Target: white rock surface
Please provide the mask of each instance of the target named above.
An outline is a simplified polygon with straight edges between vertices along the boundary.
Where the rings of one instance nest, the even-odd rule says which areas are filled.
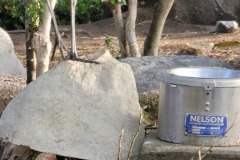
[[[217,21],[215,28],[215,32],[222,33],[230,33],[236,31],[239,27],[237,22],[235,21]]]
[[[33,149],[38,151],[78,158],[96,160],[110,160],[117,159],[119,146],[119,139],[123,129],[124,130],[123,139],[121,150],[123,160],[127,159],[127,155],[132,141],[138,129],[140,113],[140,109],[134,76],[129,65],[117,61],[109,56],[103,56],[99,58],[100,64],[83,63],[75,61],[64,61],[56,67],[47,72],[28,85],[16,98],[12,100],[4,111],[0,120],[0,137],[4,138],[17,145],[26,145]],[[141,149],[144,138],[142,131],[136,141],[137,144],[133,151],[133,155],[137,155]]]
[[[0,28],[0,76],[17,76],[26,77],[26,72],[23,66],[17,58],[15,53],[13,43],[10,37],[7,32]]]

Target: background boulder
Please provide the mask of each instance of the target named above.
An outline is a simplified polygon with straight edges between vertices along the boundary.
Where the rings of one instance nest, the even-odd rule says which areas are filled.
[[[10,37],[7,32],[0,28],[0,76],[15,76],[26,77],[26,72],[23,66],[17,57],[14,50],[14,46],[12,41]]]
[[[221,67],[228,68],[233,68],[231,65],[225,62],[215,59],[203,56],[196,56],[182,55],[180,56],[147,56],[139,58],[129,58],[119,60],[128,64],[132,67],[132,69],[136,80],[137,90],[139,95],[140,105],[144,108],[145,112],[144,114],[145,122],[149,124],[155,123],[156,118],[157,120],[158,110],[159,87],[161,75],[167,69],[180,67],[197,66]]]
[[[235,20],[239,22],[240,20],[240,1],[238,0],[175,0],[175,2],[169,16],[172,19],[174,19],[179,22],[194,24],[214,24],[219,20]]]
[[[26,72],[23,66],[15,54],[13,43],[10,37],[7,32],[0,28],[0,118],[2,112],[11,99],[15,97],[17,94],[25,85]]]

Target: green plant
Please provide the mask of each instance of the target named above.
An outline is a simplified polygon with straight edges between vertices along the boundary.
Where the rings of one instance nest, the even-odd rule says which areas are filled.
[[[88,23],[99,20],[102,18],[103,11],[102,4],[101,0],[90,0],[92,1],[86,0],[78,0],[78,2],[76,8],[76,21],[78,24],[87,23]],[[71,24],[70,23],[70,1],[66,0],[59,0],[56,6],[56,9],[55,9],[58,21],[61,25]]]
[[[110,0],[111,3],[114,4],[117,2],[121,3],[121,5],[127,5],[126,0]]]
[[[105,38],[105,44],[108,46],[106,47],[111,47],[112,45],[112,37],[107,35]]]
[[[19,0],[0,0],[0,25],[2,28],[10,30],[15,29],[20,29],[24,28],[24,8],[23,1]]]
[[[0,27],[1,27],[8,30],[19,29],[24,29],[25,21],[25,15],[24,0],[0,0]],[[95,21],[102,19],[103,13],[103,5],[101,1],[102,0],[78,0],[77,6],[76,9],[77,9],[76,14],[76,21],[78,24],[94,22]],[[70,1],[68,0],[58,0],[55,10],[56,16],[60,25],[63,25],[70,24]],[[43,5],[46,3],[45,0],[36,0],[38,1],[31,4],[30,4],[28,8],[27,8],[31,23],[38,21],[38,17],[43,11]],[[34,30],[37,30],[37,26],[34,24],[31,28]],[[40,22],[43,20],[39,20]]]
[[[0,26],[8,30],[17,29],[23,29],[25,24],[25,14],[24,1],[22,0],[0,0]],[[44,12],[43,6],[44,4],[44,0],[37,0],[37,1],[30,4],[27,9],[28,16],[32,18],[28,19],[30,20],[30,24],[32,24],[32,27],[30,27],[34,30],[37,30],[37,27],[36,23],[38,20],[39,15],[43,12]],[[40,18],[40,22],[42,21]]]
[[[32,32],[36,32],[38,29],[39,23],[42,23],[43,21],[43,19],[39,18],[42,12],[43,14],[44,10],[44,0],[37,0],[37,1],[32,3],[28,5],[27,10],[28,17],[30,28],[29,28]]]

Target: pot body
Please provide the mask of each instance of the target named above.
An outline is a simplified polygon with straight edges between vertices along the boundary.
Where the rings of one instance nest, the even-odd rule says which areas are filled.
[[[165,141],[176,143],[196,145],[217,146],[229,146],[240,145],[240,88],[238,76],[239,74],[234,71],[235,77],[230,76],[230,78],[226,77],[225,78],[219,77],[215,78],[214,76],[201,78],[201,73],[194,77],[191,77],[192,73],[189,77],[184,74],[177,74],[170,70],[163,76],[163,80],[160,82],[159,111],[158,117],[159,121],[158,132],[158,138]]]

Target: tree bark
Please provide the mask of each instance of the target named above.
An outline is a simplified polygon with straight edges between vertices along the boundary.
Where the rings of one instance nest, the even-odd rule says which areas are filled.
[[[127,44],[125,35],[124,22],[121,8],[121,4],[118,2],[114,3],[116,4],[111,4],[111,2],[107,1],[103,1],[103,4],[108,7],[111,11],[113,15],[115,24],[115,27],[117,32],[119,44],[121,57],[123,58],[128,56],[127,51]]]
[[[40,19],[44,20],[42,21],[44,22],[39,25],[39,30],[35,33],[34,34],[33,41],[36,54],[37,65],[36,68],[36,77],[49,70],[49,63],[50,55],[52,47],[50,36],[51,24],[52,17],[51,16],[47,3],[45,3],[44,8],[44,12],[41,14]],[[53,9],[56,3],[56,0],[50,0],[50,4]]]
[[[158,2],[154,12],[154,16],[151,24],[150,29],[144,43],[144,55],[151,56],[157,56],[158,54],[159,42],[161,38],[162,34],[162,33],[166,19],[171,9],[174,2],[174,0],[159,0],[159,2]]]
[[[137,14],[137,0],[128,0],[128,13],[126,22],[125,27],[125,35],[127,39],[130,51],[131,56],[134,57],[141,57],[141,56],[137,42],[135,30],[135,26]]]
[[[35,80],[36,76],[36,61],[35,52],[33,46],[33,39],[34,29],[33,25],[37,25],[38,22],[35,23],[37,24],[31,24],[30,20],[31,16],[30,18],[28,15],[27,9],[30,4],[36,1],[37,0],[25,0],[25,27],[25,37],[26,43],[25,41],[26,50],[26,54],[27,78],[27,83],[28,85],[31,81]]]

